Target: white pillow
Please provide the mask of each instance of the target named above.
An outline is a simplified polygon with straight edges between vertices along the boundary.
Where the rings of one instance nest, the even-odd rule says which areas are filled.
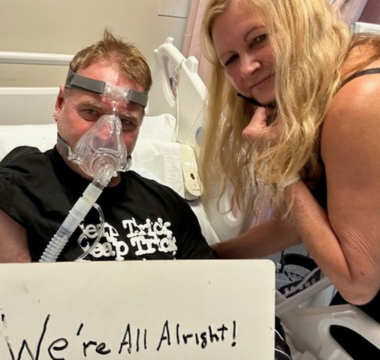
[[[167,113],[156,116],[145,116],[141,127],[140,132],[139,138],[166,141],[170,141],[170,142],[175,140],[176,126],[176,120],[174,116]]]
[[[14,148],[20,146],[33,146],[38,148],[42,151],[45,151],[51,148],[56,144],[57,132],[57,128],[55,123],[51,124],[33,125],[6,125],[0,126],[0,160]]]
[[[135,148],[132,155],[132,170],[147,178],[150,178],[170,187],[182,196],[184,196],[184,189],[181,157],[180,148],[180,144],[176,142],[151,139],[140,137],[137,141]]]
[[[0,125],[0,160],[13,149],[18,146],[33,146],[38,148],[42,151],[45,151],[53,147],[56,143],[57,131],[55,122],[51,124],[23,125]],[[140,130],[139,138],[150,140],[171,141],[175,138],[176,124],[176,120],[171,114],[164,114],[156,116],[148,116],[144,117],[143,124]]]

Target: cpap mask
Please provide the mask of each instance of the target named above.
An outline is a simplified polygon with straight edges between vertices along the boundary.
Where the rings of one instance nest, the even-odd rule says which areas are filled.
[[[75,147],[74,152],[70,152],[68,159],[79,165],[84,172],[91,177],[94,178],[106,168],[113,173],[111,177],[116,176],[118,172],[128,171],[130,164],[130,159],[127,155],[127,150],[122,137],[122,127],[120,119],[116,114],[101,116],[91,128],[80,138]]]
[[[120,119],[117,114],[117,103],[120,101],[129,102],[133,102],[145,107],[147,103],[148,98],[147,94],[139,92],[133,89],[118,87],[115,85],[81,76],[69,69],[65,87],[68,88],[77,88],[97,93],[112,100],[113,102],[113,114],[101,116],[96,122],[78,141],[75,147],[74,151],[66,144],[62,138],[58,135],[58,143],[65,152],[68,159],[79,165],[84,172],[92,178],[96,178],[100,173],[105,172],[104,177],[109,178],[116,176],[118,172],[123,172],[128,170],[131,164],[131,157],[128,156],[126,147],[122,137],[122,125]]]

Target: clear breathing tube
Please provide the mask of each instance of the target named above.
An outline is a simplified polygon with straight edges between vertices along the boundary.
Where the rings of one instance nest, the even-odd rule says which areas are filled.
[[[102,213],[96,205],[96,201],[110,181],[119,171],[125,171],[128,169],[127,156],[127,151],[122,136],[122,126],[120,120],[116,114],[102,116],[77,143],[75,150],[68,158],[78,164],[93,180],[85,190],[82,196],[78,199],[60,227],[47,246],[40,259],[39,262],[55,262],[67,243],[70,237],[88,213],[92,207],[96,207],[102,217]],[[87,251],[86,255],[93,249],[94,245]],[[85,256],[80,256],[77,261],[83,258]]]
[[[280,316],[300,305],[313,297],[317,294],[323,291],[332,285],[330,281],[326,276],[309,287],[290,297],[291,298],[280,297],[276,302],[276,306],[275,310],[276,316]]]
[[[98,211],[100,220],[100,226],[98,232],[98,234],[95,240],[91,246],[78,257],[73,261],[75,262],[79,262],[89,255],[99,242],[103,234],[104,228],[104,224],[105,220],[103,212],[101,208],[98,204],[94,203],[93,207]],[[78,244],[80,247],[80,239],[78,239]]]
[[[96,201],[113,176],[115,170],[110,166],[105,166],[98,176],[88,185],[83,194],[77,201],[60,227],[47,246],[40,259],[39,262],[55,262],[72,234],[83,220],[87,214],[94,205]]]

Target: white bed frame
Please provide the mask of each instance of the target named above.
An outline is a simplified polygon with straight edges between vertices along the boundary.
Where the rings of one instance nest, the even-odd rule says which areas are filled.
[[[197,73],[198,67],[198,61],[193,57],[186,58],[174,47],[172,38],[168,38],[155,52],[155,58],[152,66],[153,84],[146,112],[146,116],[157,116],[164,113],[173,115],[177,120],[175,144],[184,143],[189,145],[197,152],[204,114],[206,98],[206,88]],[[285,324],[292,332],[294,343],[302,350],[308,350],[317,357],[324,360],[340,360],[349,359],[331,338],[327,329],[332,324],[344,324],[356,330],[380,348],[380,326],[369,319],[355,307],[342,307],[306,308],[289,312],[282,317]],[[9,125],[13,126],[12,132],[16,131],[14,125],[20,125],[20,129],[24,128],[26,124],[33,125],[49,124],[53,127],[52,113],[58,88],[0,88],[0,134],[5,131]],[[253,220],[251,214],[236,217],[231,214],[222,215],[214,208],[208,220],[205,215],[198,199],[191,204],[201,223],[204,234],[210,243],[221,240],[222,241],[243,231],[252,224]],[[0,52],[0,63],[23,63],[62,65],[67,65],[72,57],[68,55],[59,55]],[[21,139],[19,145],[32,145]],[[53,146],[55,140],[49,139]]]
[[[147,115],[156,115],[164,113],[170,113],[178,120],[178,141],[185,142],[193,146],[198,146],[198,137],[197,137],[202,127],[204,106],[205,108],[206,87],[198,75],[198,62],[196,58],[192,56],[186,59],[183,56],[173,44],[174,38],[167,38],[165,42],[157,49],[154,51],[155,55],[151,68],[153,76],[153,85],[149,95],[149,103],[146,111]]]

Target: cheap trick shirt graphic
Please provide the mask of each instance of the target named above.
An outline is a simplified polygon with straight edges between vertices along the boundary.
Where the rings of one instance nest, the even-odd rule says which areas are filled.
[[[56,261],[99,261],[194,259],[216,258],[203,236],[199,223],[189,204],[173,190],[153,180],[145,178],[131,170],[120,174],[121,180],[117,186],[104,188],[97,201],[98,206],[92,208],[68,240]],[[89,180],[85,179],[68,167],[55,148],[42,153],[37,149],[29,147],[19,147],[11,152],[2,162],[0,182],[0,209],[26,229],[29,250],[32,262],[37,262],[75,204],[89,185]]]
[[[121,230],[118,231],[115,227],[105,222],[103,232],[100,224],[80,224],[81,233],[78,238],[78,243],[84,252],[88,251],[100,234],[100,239],[98,243],[85,260],[111,260],[122,261],[133,258],[138,259],[145,259],[152,256],[155,258],[175,258],[177,251],[177,247],[176,240],[171,229],[171,223],[160,218],[154,220],[150,219],[146,219],[145,223],[138,223],[135,218],[132,218],[121,221]]]

